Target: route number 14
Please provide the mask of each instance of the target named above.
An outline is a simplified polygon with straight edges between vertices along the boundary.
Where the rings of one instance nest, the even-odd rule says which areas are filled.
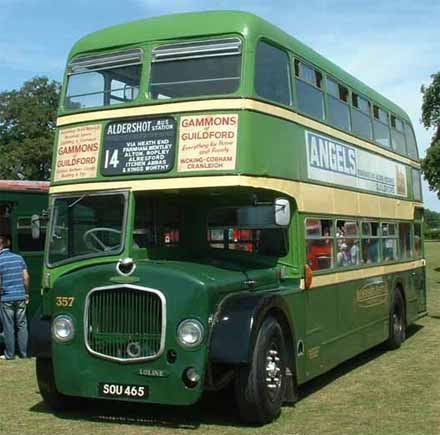
[[[117,168],[119,164],[118,155],[119,150],[114,150],[111,153],[110,150],[106,150],[105,153],[105,159],[104,168],[108,168],[110,166],[114,167],[112,168]]]

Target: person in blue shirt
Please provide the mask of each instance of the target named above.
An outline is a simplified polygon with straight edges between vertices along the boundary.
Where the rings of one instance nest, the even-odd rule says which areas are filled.
[[[25,261],[21,256],[11,252],[9,248],[10,244],[9,239],[5,236],[0,235],[0,317],[3,327],[5,346],[5,354],[0,356],[1,360],[11,360],[15,358],[15,345],[17,340],[19,355],[23,358],[27,358],[28,332],[26,314],[26,306],[29,301],[29,286],[30,280]]]

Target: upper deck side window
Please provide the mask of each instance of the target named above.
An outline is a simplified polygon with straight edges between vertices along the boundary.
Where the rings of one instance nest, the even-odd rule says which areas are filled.
[[[353,109],[351,114],[352,116],[352,131],[356,134],[364,138],[371,140],[372,138],[372,131],[370,115],[370,102],[365,98],[353,92],[352,95],[352,107]]]
[[[256,54],[255,77],[255,88],[258,95],[262,97],[279,103],[285,105],[291,105],[291,90],[290,75],[289,58],[286,52],[261,40],[257,47]]]
[[[412,128],[409,124],[405,122],[405,134],[407,146],[408,156],[414,159],[418,159],[418,153],[416,141],[414,133]]]
[[[139,94],[142,64],[142,53],[141,49],[136,49],[99,55],[83,56],[74,59],[68,66],[67,73],[68,81],[64,104],[65,109],[79,109],[104,106],[130,102],[136,99]]]
[[[348,88],[342,85],[332,78],[327,78],[328,107],[328,119],[329,123],[343,130],[350,131],[350,117],[348,101],[349,101],[349,92]]]
[[[391,124],[391,137],[393,149],[398,152],[402,154],[406,154],[406,144],[405,139],[404,124],[402,120],[393,115],[392,114],[390,118]]]
[[[388,113],[376,105],[373,105],[373,124],[374,136],[375,142],[387,148],[391,148],[390,139],[390,131],[388,123]]]
[[[235,92],[239,88],[241,74],[242,44],[240,38],[227,38],[201,41],[167,44],[161,45],[153,49],[149,91],[152,99],[162,99],[181,98],[220,94],[229,94]]]
[[[324,97],[322,89],[322,84],[323,78],[322,73],[316,70],[312,67],[304,63],[297,59],[295,59],[294,64],[295,67],[296,85],[297,105],[300,110],[317,118],[321,119],[325,119],[324,102]]]

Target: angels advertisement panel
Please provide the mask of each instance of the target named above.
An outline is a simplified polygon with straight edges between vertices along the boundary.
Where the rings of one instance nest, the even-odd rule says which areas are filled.
[[[407,197],[407,182],[405,166],[392,160],[354,146],[314,132],[306,131],[307,160],[308,178],[312,180],[320,181],[340,186],[351,187],[371,192],[395,196]]]

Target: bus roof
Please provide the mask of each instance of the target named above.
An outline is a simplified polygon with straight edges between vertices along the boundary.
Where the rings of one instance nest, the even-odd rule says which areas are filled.
[[[4,180],[0,180],[0,190],[15,191],[31,191],[44,192],[48,192],[49,188],[49,182],[39,181]]]
[[[162,41],[172,39],[190,38],[214,35],[236,33],[243,35],[247,39],[255,39],[261,36],[268,38],[292,51],[296,55],[311,63],[328,74],[333,76],[360,94],[365,96],[379,105],[409,122],[410,118],[401,108],[309,47],[267,21],[247,12],[231,11],[211,11],[207,12],[184,13],[168,15],[135,21],[110,27],[90,34],[79,40],[72,49],[69,55],[69,59],[77,55],[93,52],[124,47],[151,41]]]

